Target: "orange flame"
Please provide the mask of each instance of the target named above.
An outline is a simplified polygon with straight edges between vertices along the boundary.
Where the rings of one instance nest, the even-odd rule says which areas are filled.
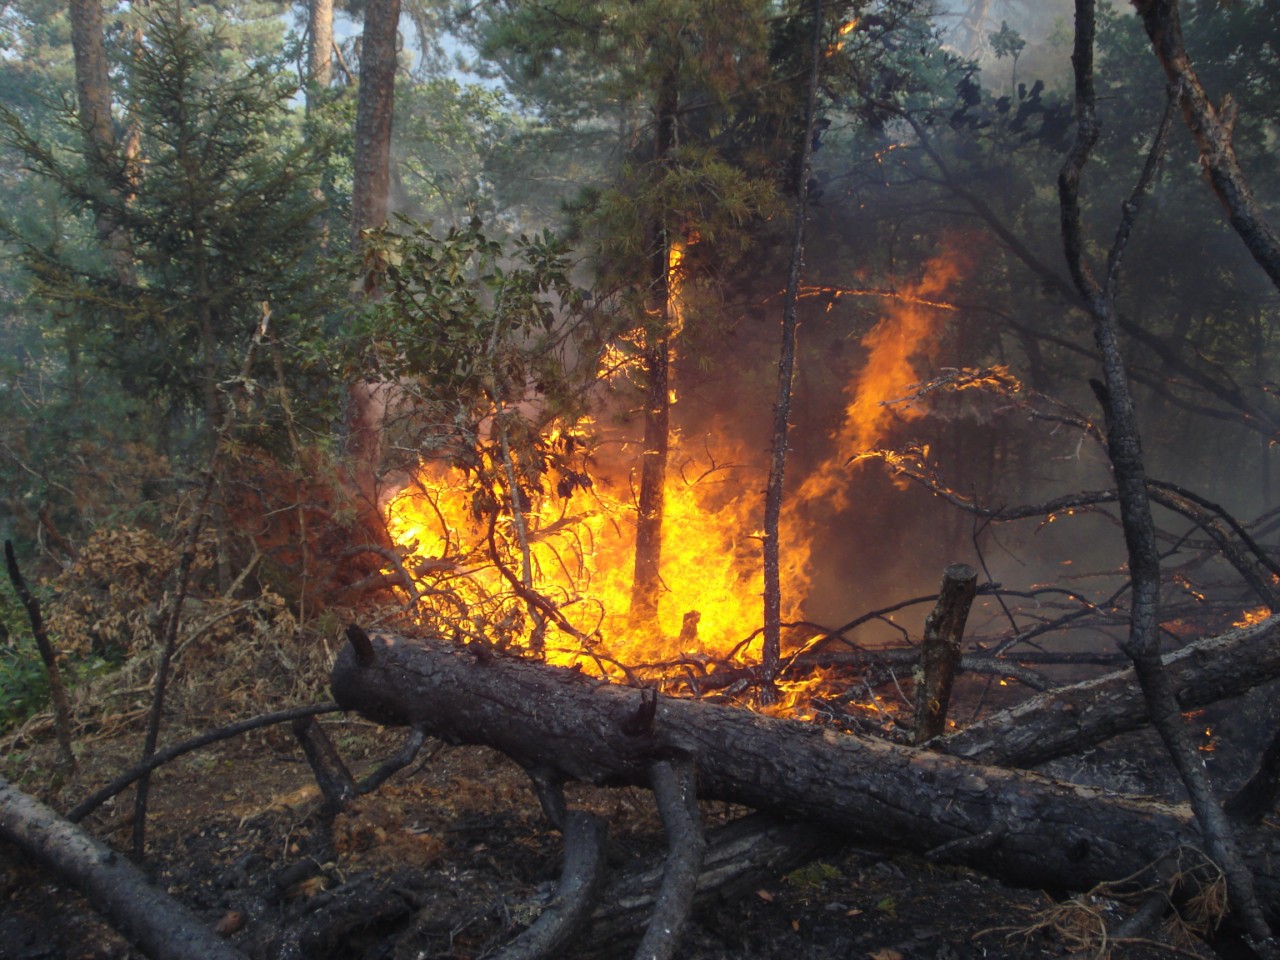
[[[538,493],[522,508],[532,589],[552,605],[563,622],[545,634],[546,660],[613,678],[689,678],[692,687],[708,672],[758,663],[763,576],[760,563],[761,483],[758,474],[729,465],[759,465],[749,451],[737,448],[718,431],[717,448],[699,436],[706,456],[690,455],[693,444],[673,434],[664,503],[663,597],[656,626],[642,631],[628,624],[636,511],[622,474],[562,498]],[[512,594],[513,570],[503,574],[493,563],[488,519],[478,520],[466,476],[455,470],[428,466],[387,505],[389,531],[406,552],[405,566],[419,581],[419,612],[443,597],[437,619],[461,636],[518,648],[532,646],[544,619]],[[948,311],[941,298],[961,274],[961,265],[951,256],[931,260],[920,282],[898,288],[884,317],[862,341],[868,352],[866,368],[848,390],[844,422],[834,439],[836,452],[788,498],[797,503],[821,500],[838,508],[847,506],[846,464],[850,454],[877,444],[893,422],[923,416],[921,409],[884,406],[905,394],[938,350],[938,333]],[[784,620],[794,619],[806,594],[813,526],[790,509],[783,519]],[[781,702],[772,711],[807,717],[806,692],[824,678],[780,684]],[[671,245],[668,283],[674,322],[680,323],[684,245]],[[494,540],[515,544],[515,518],[504,513],[493,527]],[[862,707],[884,714],[877,704]]]
[[[938,335],[948,313],[956,309],[941,298],[963,273],[964,265],[955,254],[948,252],[929,260],[920,282],[900,288],[892,298],[892,306],[861,341],[869,353],[861,375],[845,390],[848,400],[842,424],[835,437],[835,453],[806,479],[795,499],[802,503],[820,499],[840,510],[848,506],[847,459],[875,448],[895,421],[912,421],[925,414],[918,406],[898,404],[913,384],[922,379],[926,365],[936,357],[940,344]]]

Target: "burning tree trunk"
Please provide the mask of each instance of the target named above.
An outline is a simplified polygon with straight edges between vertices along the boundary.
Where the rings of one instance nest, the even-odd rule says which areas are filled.
[[[1025,884],[1086,889],[1102,881],[1143,874],[1168,851],[1201,843],[1194,819],[1187,809],[1111,795],[1027,773],[973,763],[938,754],[730,708],[677,699],[588,679],[577,673],[532,662],[480,656],[446,641],[353,633],[353,644],[338,657],[331,680],[337,702],[382,724],[407,725],[452,742],[486,744],[505,753],[544,783],[580,780],[602,785],[648,785],[655,767],[677,757],[693,762],[699,796],[820,822],[862,842],[929,853]],[[1280,896],[1280,870],[1266,858],[1277,839],[1269,832],[1253,832],[1243,839],[1265,900],[1274,903]]]
[[[666,224],[656,219],[653,223],[651,289],[654,316],[646,318],[645,347],[643,358],[645,378],[644,428],[634,561],[634,573],[630,610],[633,621],[652,622],[657,617],[662,546],[663,502],[670,437],[670,404],[669,381],[671,319],[671,243]],[[674,146],[678,101],[677,74],[674,66],[664,73],[657,95],[656,117],[657,135],[654,158],[657,178],[661,176]]]
[[[770,465],[764,508],[763,573],[763,669],[766,680],[772,681],[778,670],[781,646],[780,525],[785,479],[797,333],[797,303],[803,258],[818,85],[821,74],[821,47],[823,27],[823,0],[814,0],[812,14],[814,19],[804,127],[797,173],[795,223],[784,303]],[[766,686],[766,696],[772,692]]]

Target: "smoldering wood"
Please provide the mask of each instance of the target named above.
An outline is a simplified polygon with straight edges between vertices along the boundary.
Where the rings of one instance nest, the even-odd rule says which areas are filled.
[[[945,728],[950,698],[961,655],[961,642],[969,611],[976,594],[977,570],[965,564],[953,564],[944,571],[938,602],[926,618],[920,655],[919,680],[915,693],[915,715],[912,742],[918,744],[941,734]]]
[[[449,742],[491,745],[526,767],[554,770],[562,777],[602,785],[646,785],[654,760],[683,755],[695,764],[699,796],[816,822],[862,844],[925,852],[1002,827],[1005,832],[992,844],[959,850],[952,860],[1020,884],[1087,889],[1101,881],[1141,874],[1163,851],[1201,842],[1193,817],[1187,808],[1120,796],[1012,770],[717,705],[657,696],[648,732],[629,734],[623,731],[645,700],[640,691],[587,678],[577,672],[528,661],[493,657],[484,663],[448,641],[379,634],[372,637],[373,662],[361,665],[352,649],[344,649],[335,663],[331,684],[336,701],[383,724],[419,726]],[[1245,843],[1269,903],[1280,898],[1280,862],[1267,859],[1276,847],[1274,830],[1247,832]]]
[[[152,960],[187,960],[195,956],[207,960],[243,960],[243,955],[216,936],[195,913],[151,884],[134,864],[0,777],[0,837],[64,880],[81,890],[96,910]]]

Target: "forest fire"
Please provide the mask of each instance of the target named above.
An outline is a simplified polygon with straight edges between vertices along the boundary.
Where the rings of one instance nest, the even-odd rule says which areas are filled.
[[[697,444],[674,433],[664,501],[663,594],[656,623],[633,623],[628,614],[632,586],[635,510],[626,479],[603,477],[564,498],[545,493],[524,504],[518,522],[508,508],[492,523],[478,516],[473,489],[462,471],[428,464],[387,506],[388,527],[409,558],[406,565],[423,587],[419,613],[429,620],[441,596],[449,599],[439,613],[462,639],[540,651],[549,662],[616,679],[667,681],[694,688],[713,671],[746,670],[759,662],[762,577],[760,558],[761,502],[735,474],[734,464],[756,469],[751,453],[725,437],[698,438]],[[923,416],[922,409],[892,405],[924,377],[939,348],[941,328],[953,308],[941,300],[965,269],[956,257],[943,254],[929,263],[922,280],[881,294],[887,308],[862,343],[867,353],[863,373],[850,384],[843,423],[824,462],[799,483],[792,501],[804,508],[785,510],[780,538],[783,545],[784,621],[796,620],[808,589],[815,538],[826,518],[850,507],[845,473],[850,456],[881,442],[893,423]],[[823,685],[820,673],[779,681],[780,704],[770,711],[805,716],[804,694]],[[520,580],[555,612],[528,603],[512,585]],[[672,249],[672,291],[678,293],[681,247]],[[520,557],[518,523],[524,523],[527,560]],[[792,653],[813,634],[790,636]],[[504,543],[512,558],[494,563]]]

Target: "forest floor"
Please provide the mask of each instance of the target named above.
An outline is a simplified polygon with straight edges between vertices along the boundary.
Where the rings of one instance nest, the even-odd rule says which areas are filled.
[[[560,836],[546,825],[527,776],[504,756],[486,748],[440,746],[334,820],[327,820],[309,768],[287,725],[261,730],[182,757],[159,770],[152,783],[147,867],[157,884],[226,934],[249,957],[296,960],[478,960],[497,951],[536,916],[555,885],[560,865]],[[1155,933],[1166,945],[1126,943],[1110,955],[1096,934],[1124,915],[1121,903],[1011,888],[973,871],[932,865],[920,859],[833,845],[829,854],[736,900],[699,911],[677,954],[687,960],[896,960],[1013,957],[1210,955],[1171,928]],[[125,960],[140,956],[71,890],[9,851],[0,850],[0,960]],[[52,738],[32,728],[0,762],[4,775],[62,810],[132,763],[141,746],[136,723],[82,747],[82,771],[71,784],[56,781]],[[661,828],[648,791],[569,786],[569,802],[607,817],[615,861],[655,854],[664,846]],[[404,733],[334,715],[321,723],[357,775],[397,750]],[[131,790],[87,819],[86,828],[118,849],[128,848]],[[166,743],[221,724],[189,716],[166,734]],[[619,939],[591,952],[564,956],[628,957],[635,944]],[[745,812],[707,803],[703,810],[709,826]],[[1118,747],[1116,757],[1133,757],[1157,748],[1148,743]]]

